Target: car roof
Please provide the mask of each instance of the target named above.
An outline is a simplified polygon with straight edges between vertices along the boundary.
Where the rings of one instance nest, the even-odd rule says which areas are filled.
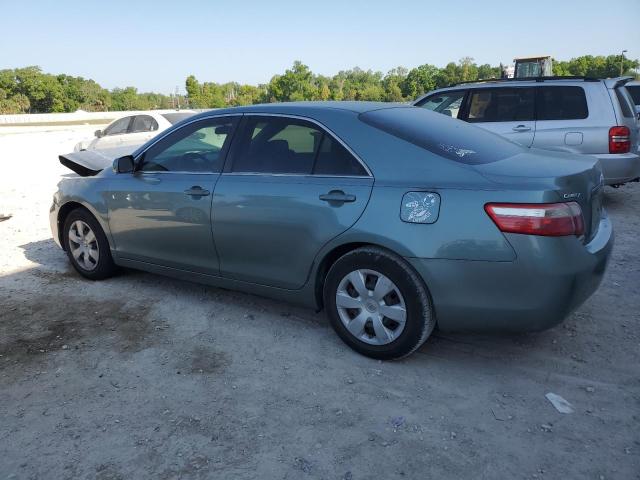
[[[382,102],[356,101],[304,101],[302,102],[286,102],[262,104],[251,105],[212,110],[208,110],[192,117],[192,120],[197,118],[210,116],[212,112],[221,115],[235,113],[274,113],[296,115],[311,115],[320,111],[333,110],[339,110],[352,112],[358,114],[370,111],[389,108],[395,108],[402,107],[411,108],[410,104]]]

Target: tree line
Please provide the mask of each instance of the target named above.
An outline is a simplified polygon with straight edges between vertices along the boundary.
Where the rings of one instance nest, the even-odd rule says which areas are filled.
[[[465,57],[456,63],[452,62],[441,68],[427,63],[411,69],[397,67],[385,73],[357,68],[341,71],[331,77],[313,73],[308,66],[297,60],[285,73],[274,75],[268,83],[256,86],[234,82],[223,83],[201,82],[192,75],[186,78],[186,98],[158,93],[141,93],[134,87],[105,89],[93,80],[61,74],[55,75],[45,73],[37,66],[0,70],[0,114],[17,113],[73,112],[79,109],[90,111],[165,109],[178,107],[211,108],[283,101],[334,100],[408,101],[433,89],[461,82],[501,77],[503,66],[477,65],[471,57]],[[566,61],[553,60],[554,75],[571,75],[601,78],[614,77],[620,75],[621,55],[597,56],[586,55]],[[639,60],[623,59],[622,64],[624,74],[632,74],[640,65]]]

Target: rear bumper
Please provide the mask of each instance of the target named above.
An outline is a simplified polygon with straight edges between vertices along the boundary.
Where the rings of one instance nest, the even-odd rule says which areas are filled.
[[[599,160],[603,173],[606,185],[612,185],[619,184],[631,181],[640,177],[640,156],[635,153],[629,153],[625,154],[605,154],[591,155]]]
[[[595,292],[603,277],[613,244],[613,232],[610,220],[603,213],[598,231],[589,244],[584,245],[576,237],[538,237],[526,235],[508,234],[507,238],[517,252],[521,252],[514,262],[498,262],[407,258],[423,277],[431,293],[438,325],[442,330],[497,331],[536,331],[546,329],[558,324]]]

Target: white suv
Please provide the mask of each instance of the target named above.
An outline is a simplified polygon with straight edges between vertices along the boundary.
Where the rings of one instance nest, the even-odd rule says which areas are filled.
[[[600,160],[606,184],[615,186],[640,179],[639,128],[634,102],[624,85],[632,79],[625,77],[604,80],[581,77],[540,77],[533,79],[509,79],[460,84],[430,92],[412,104],[475,124],[525,146],[558,151],[591,155]]]

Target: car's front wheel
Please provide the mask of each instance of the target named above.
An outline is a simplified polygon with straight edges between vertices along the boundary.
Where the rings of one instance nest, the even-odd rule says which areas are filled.
[[[410,354],[426,341],[435,326],[430,298],[425,286],[417,274],[401,257],[382,249],[374,247],[365,247],[347,253],[334,263],[327,274],[324,289],[324,304],[333,327],[343,341],[361,354],[378,359],[397,359]]]
[[[97,221],[88,211],[81,207],[69,213],[64,222],[63,233],[66,252],[74,268],[83,276],[92,280],[100,280],[112,276],[116,270],[116,266],[113,261],[106,235]]]

